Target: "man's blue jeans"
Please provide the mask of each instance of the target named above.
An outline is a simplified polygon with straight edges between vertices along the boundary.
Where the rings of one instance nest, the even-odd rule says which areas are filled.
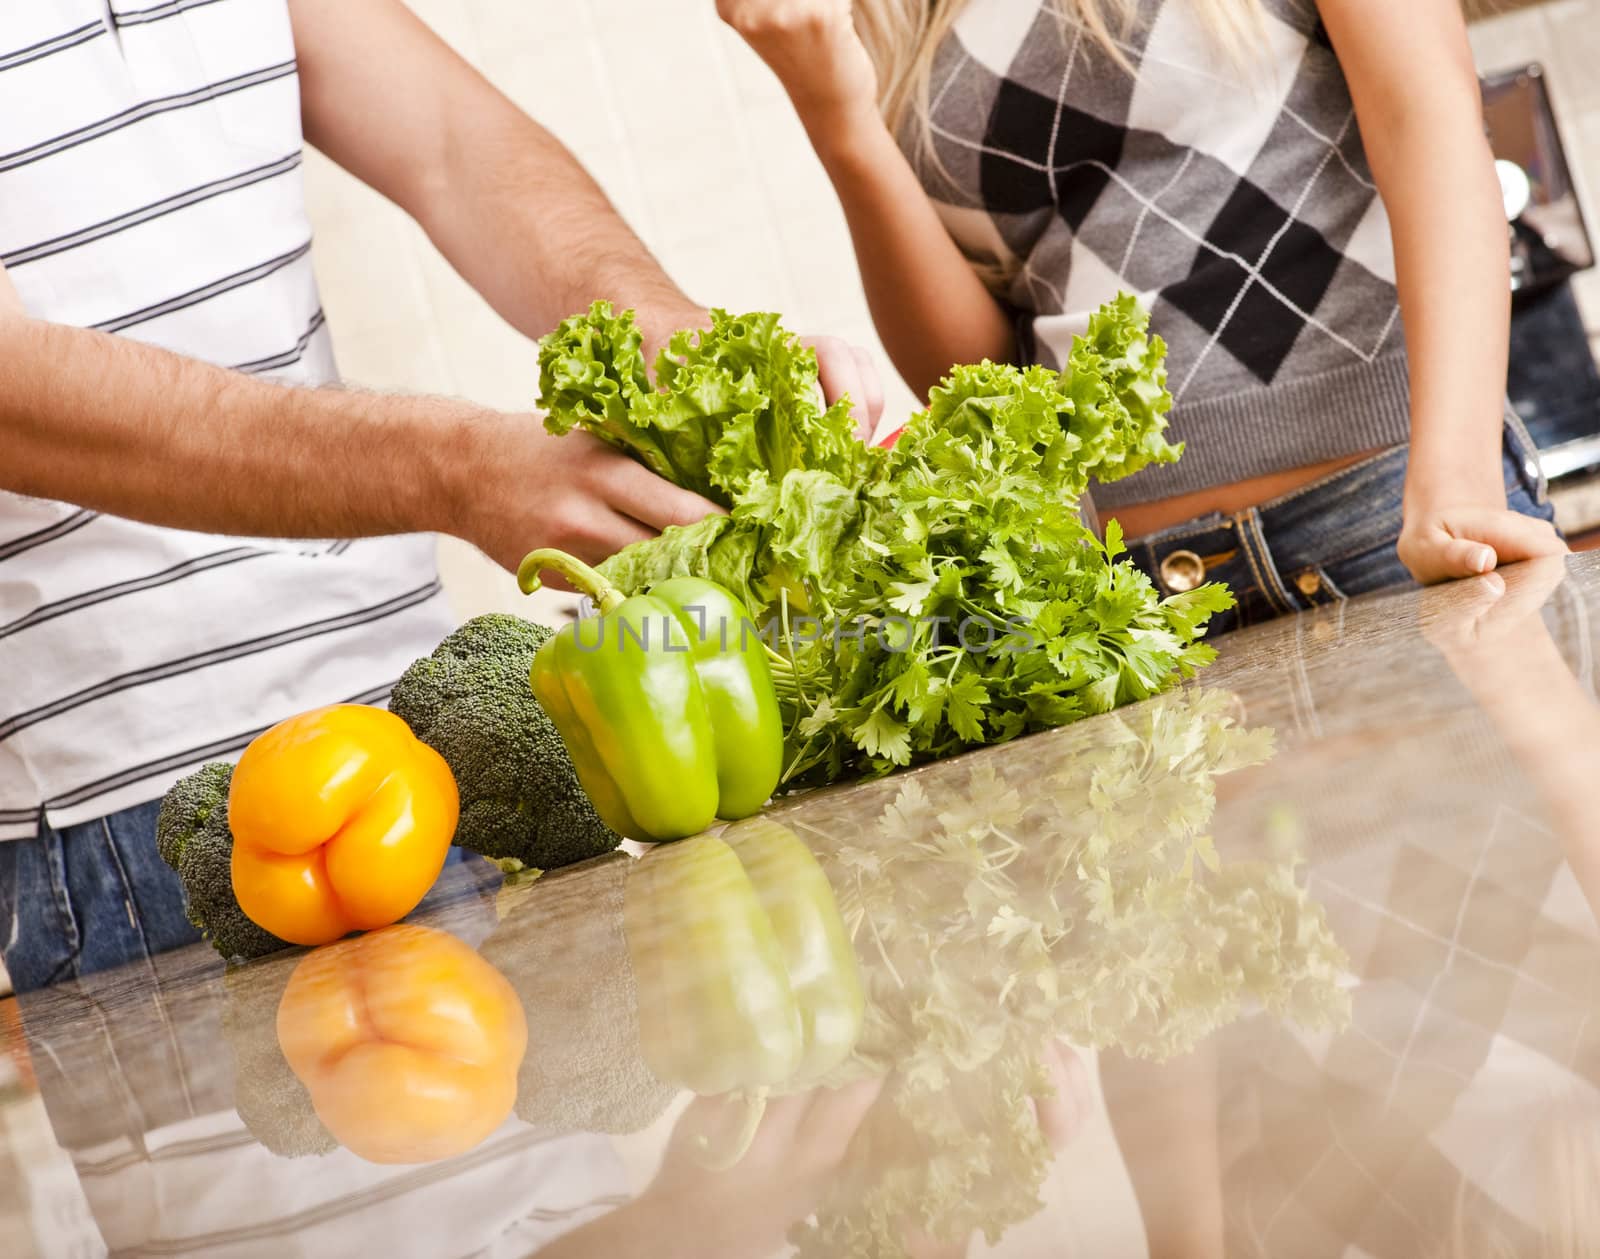
[[[0,951],[16,991],[22,992],[189,944],[201,938],[185,917],[181,883],[156,851],[155,827],[160,801],[151,801],[97,820],[56,830],[43,824],[34,839],[0,842]]]

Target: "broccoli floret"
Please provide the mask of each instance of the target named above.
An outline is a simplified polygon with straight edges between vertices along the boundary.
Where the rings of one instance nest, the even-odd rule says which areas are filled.
[[[186,912],[190,921],[227,960],[254,958],[292,946],[251,921],[239,906],[232,887],[231,858],[233,839],[228,823],[227,800],[234,766],[220,762],[208,764],[175,784],[164,797],[157,821],[157,845],[160,855],[177,873],[184,888]]]
[[[528,869],[551,870],[611,852],[622,839],[602,822],[581,786],[561,736],[532,694],[528,675],[536,651],[553,635],[550,629],[508,614],[488,614],[472,619],[442,641],[432,654],[413,663],[393,689],[389,709],[405,720],[418,737],[445,757],[460,792],[460,816],[454,843],[498,862],[509,872]]]

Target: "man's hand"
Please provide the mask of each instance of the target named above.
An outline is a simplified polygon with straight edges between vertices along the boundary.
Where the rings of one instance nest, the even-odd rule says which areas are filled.
[[[461,487],[463,510],[461,521],[446,529],[472,542],[512,573],[529,550],[555,546],[595,564],[627,545],[651,537],[670,525],[689,525],[722,510],[716,504],[668,482],[631,457],[581,430],[558,437],[547,434],[538,416],[494,416],[484,423],[494,430],[483,476],[471,478]]]
[[[1425,584],[1481,575],[1503,564],[1568,552],[1567,546],[1550,524],[1500,507],[1461,507],[1408,511],[1397,547],[1400,559],[1418,583]]]

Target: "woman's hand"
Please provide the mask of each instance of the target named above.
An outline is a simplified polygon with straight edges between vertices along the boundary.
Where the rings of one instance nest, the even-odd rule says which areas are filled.
[[[779,78],[809,132],[832,121],[876,113],[877,73],[854,27],[851,0],[717,0],[718,15],[741,35]]]
[[[1407,513],[1398,544],[1398,555],[1415,580],[1424,585],[1485,574],[1501,564],[1566,553],[1568,548],[1551,524],[1501,507],[1428,508]]]

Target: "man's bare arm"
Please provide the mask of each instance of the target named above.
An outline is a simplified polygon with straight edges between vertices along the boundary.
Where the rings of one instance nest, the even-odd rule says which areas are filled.
[[[11,287],[0,271],[0,489],[71,502],[154,524],[213,532],[268,536],[359,536],[435,529],[465,538],[511,569],[532,546],[557,545],[596,560],[669,524],[693,522],[715,508],[585,434],[549,437],[535,416],[497,413],[452,400],[280,386],[105,334],[36,321],[2,306]]]

